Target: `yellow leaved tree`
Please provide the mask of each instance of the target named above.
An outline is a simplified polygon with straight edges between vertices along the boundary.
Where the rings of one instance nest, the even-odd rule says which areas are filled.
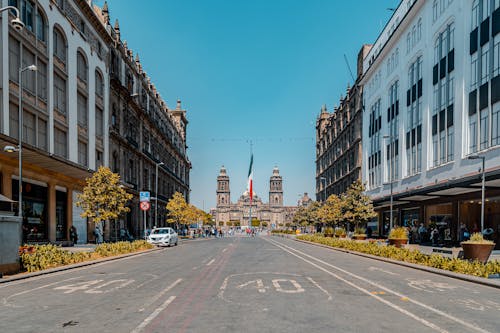
[[[184,196],[180,192],[175,192],[171,199],[168,202],[166,206],[168,212],[167,217],[167,223],[176,223],[176,229],[178,229],[179,225],[187,224],[192,217],[193,213],[192,209],[188,203],[185,200]]]
[[[83,190],[83,193],[77,196],[76,206],[83,209],[81,217],[89,218],[96,224],[105,221],[117,219],[121,214],[130,211],[126,204],[132,199],[133,195],[126,192],[120,185],[120,177],[117,173],[113,173],[108,167],[101,166],[91,177],[86,179],[86,185]]]

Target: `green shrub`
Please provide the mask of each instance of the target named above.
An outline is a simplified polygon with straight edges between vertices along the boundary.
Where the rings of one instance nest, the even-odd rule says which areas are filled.
[[[407,228],[403,227],[398,227],[391,229],[391,230],[388,237],[390,239],[408,239],[408,232]]]
[[[77,263],[81,262],[115,255],[128,253],[153,248],[152,245],[143,240],[131,242],[106,243],[97,246],[93,252],[77,252],[75,253],[65,250],[58,246],[50,244],[44,245],[36,245],[32,246],[32,250],[24,252],[20,254],[22,268],[29,272],[33,272],[59,266]]]
[[[337,227],[336,229],[335,227],[335,236],[337,237],[344,236],[346,235],[346,231],[345,229],[341,227]]]
[[[438,254],[426,255],[417,250],[413,250],[402,248],[398,248],[391,246],[383,246],[376,242],[367,242],[365,243],[324,237],[316,235],[302,235],[297,237],[297,239],[318,243],[329,246],[368,254],[392,259],[451,271],[459,273],[483,277],[487,277],[493,274],[500,274],[500,261],[496,260],[484,264],[477,261],[469,261],[455,258],[451,259]]]
[[[482,233],[478,232],[472,234],[469,240],[463,242],[461,243],[470,244],[494,244],[494,242],[493,241],[484,239]]]
[[[354,230],[354,235],[366,235],[366,229],[362,227],[356,227]]]

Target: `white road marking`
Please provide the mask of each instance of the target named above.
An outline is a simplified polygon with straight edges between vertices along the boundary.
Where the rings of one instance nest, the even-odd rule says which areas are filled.
[[[215,262],[215,259],[212,259],[211,261],[206,264],[206,266],[210,266],[211,264]]]
[[[328,301],[331,301],[332,299],[332,297],[330,293],[319,285],[319,284],[310,277],[306,277],[310,282],[314,284],[317,288],[324,292],[328,297]]]
[[[156,318],[160,312],[167,308],[170,303],[177,297],[175,296],[170,296],[164,303],[153,312],[138,326],[130,333],[138,333],[142,331],[150,322]]]
[[[166,293],[169,291],[182,281],[182,278],[179,278],[167,287],[164,289],[158,294],[153,297],[147,302],[139,309],[139,312],[141,312],[145,310],[145,308],[149,306],[155,302]]]
[[[15,307],[23,307],[21,306],[15,306],[8,303],[8,300],[14,297],[25,294],[41,289],[53,286],[54,285],[64,282],[81,278],[82,277],[72,277],[74,278],[69,278],[64,280],[55,282],[45,285],[36,288],[30,289],[11,295],[7,298],[3,298],[2,302],[4,306]]]
[[[272,282],[273,286],[275,287],[276,291],[286,293],[301,293],[305,291],[301,286],[301,285],[294,280],[282,279],[273,279]],[[291,289],[283,289],[281,286],[280,282],[285,282],[288,281],[295,287],[295,290]]]
[[[117,279],[119,280],[114,280],[108,281],[101,285],[90,289],[91,290],[86,290],[85,293],[93,294],[97,294],[106,293],[112,292],[118,289],[120,289],[136,281],[132,279]],[[104,288],[115,283],[119,283],[118,285],[110,289],[105,290],[101,290]]]
[[[138,289],[147,284],[150,284],[152,280],[155,280],[159,278],[159,276],[154,274],[144,274],[147,275],[152,276],[152,278],[136,286],[135,289]]]
[[[223,254],[226,250],[227,252],[227,248],[224,248],[222,251]]]
[[[441,332],[446,332],[446,331],[422,318],[417,316],[410,312],[378,296],[373,294],[366,290],[350,282],[320,266],[306,259],[287,249],[288,248],[304,256],[312,259],[327,266],[335,269],[359,280],[363,281],[395,295],[401,298],[406,298],[410,302],[449,319],[476,331],[484,333],[490,333],[488,331],[468,322],[462,320],[458,318],[408,297],[395,291],[378,284],[372,281],[362,277],[309,255],[301,251],[288,246],[274,240],[267,240],[291,254],[329,274],[359,290],[364,292],[385,304],[403,313],[428,326]]]
[[[368,269],[371,271],[380,271],[390,275],[394,275],[397,276],[401,274],[396,273],[381,269],[382,268],[374,267],[369,267]]]
[[[444,291],[456,289],[459,287],[451,285],[441,282],[435,282],[429,279],[419,280],[408,278],[405,280],[409,281],[407,285],[415,289],[427,292],[432,293],[435,291]]]
[[[256,279],[258,280],[252,280],[245,283],[237,286],[236,288],[241,289],[249,285],[254,284],[256,285],[256,287],[260,293],[265,293],[266,291],[266,289],[262,280],[260,279]]]

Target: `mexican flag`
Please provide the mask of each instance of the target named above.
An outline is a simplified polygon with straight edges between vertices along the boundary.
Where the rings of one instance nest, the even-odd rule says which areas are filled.
[[[248,190],[250,197],[250,203],[252,203],[253,193],[253,152],[251,156],[249,171],[248,172]]]

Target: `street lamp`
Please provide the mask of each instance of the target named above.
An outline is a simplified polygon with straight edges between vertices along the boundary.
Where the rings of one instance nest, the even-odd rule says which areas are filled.
[[[0,12],[2,12],[9,9],[15,11],[16,15],[16,18],[12,19],[11,22],[13,28],[19,31],[23,29],[25,25],[24,24],[20,19],[19,14],[19,9],[13,6],[5,6],[7,7],[0,8]]]
[[[324,189],[323,187],[324,195],[324,201],[326,201],[326,180],[328,180],[324,177],[320,177],[320,180],[323,181],[324,181]]]
[[[485,201],[485,156],[473,155],[467,157],[467,159],[473,160],[478,159],[482,159],[482,201],[481,206],[482,204],[481,211],[481,233],[483,233],[484,227],[484,221]]]
[[[157,206],[158,200],[158,168],[160,165],[164,165],[163,161],[158,163],[156,163],[156,172],[155,189],[155,218],[154,216],[155,221],[155,225],[156,227],[158,226],[157,221],[157,210],[158,204]]]
[[[392,167],[393,147],[393,136],[391,135],[384,135],[383,138],[385,139],[389,139],[390,141],[390,149],[389,156],[390,154],[389,161],[389,171],[390,191],[390,217],[389,230],[391,230],[393,226],[393,174]]]
[[[23,120],[22,97],[22,73],[27,70],[32,71],[36,71],[37,67],[35,65],[31,65],[24,68],[20,68],[18,72],[19,76],[18,103],[18,108],[19,138],[19,143],[17,148],[13,146],[5,146],[4,149],[5,152],[19,152],[19,171],[18,192],[19,196],[18,203],[18,215],[22,221],[23,216],[22,209],[22,149],[23,127]]]

